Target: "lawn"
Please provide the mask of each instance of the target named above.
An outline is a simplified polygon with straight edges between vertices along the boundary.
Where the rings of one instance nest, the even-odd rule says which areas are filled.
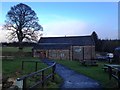
[[[19,57],[32,57],[32,48],[34,47],[24,47],[22,51],[20,51],[18,47],[2,47],[2,50],[1,48],[0,53],[1,51],[3,56],[8,56]],[[6,57],[6,58],[7,58],[8,57]]]
[[[102,70],[103,65],[107,63],[103,62],[98,62],[98,66],[96,67],[86,66],[88,67],[83,66],[77,61],[61,60],[55,60],[55,61],[64,65],[74,70],[79,73],[83,74],[96,80],[101,83],[101,85],[105,88],[112,88],[117,87],[116,81],[113,77],[111,81],[110,79],[109,81],[108,74]],[[20,58],[14,58],[13,61],[3,60],[2,61],[2,71],[3,75],[11,77],[17,78],[30,73],[35,71],[35,64],[31,63],[26,63],[24,68],[25,68],[22,72],[21,67],[21,60],[35,60],[38,58],[34,58],[30,57],[32,58],[25,57],[27,58],[22,58],[18,57]],[[18,47],[3,47],[2,50],[2,52],[17,52],[19,50]],[[60,77],[57,74],[56,76],[56,83],[51,83],[53,82],[48,83],[48,86],[53,87],[58,87],[61,81],[62,81]],[[42,63],[39,63],[38,65],[38,69],[42,69],[43,68],[48,66]],[[26,47],[22,50],[25,52],[31,52],[32,47]],[[19,72],[21,73],[16,73]]]
[[[15,52],[19,51],[19,48],[17,47],[2,47],[2,52]],[[24,47],[23,50],[23,52],[32,52],[32,47]]]
[[[107,88],[116,88],[117,86],[116,82],[117,84],[117,82],[113,77],[112,80],[109,80],[108,73],[104,72],[104,70],[102,70],[103,65],[104,67],[105,62],[98,62],[98,66],[84,66],[82,65],[77,61],[61,60],[53,60],[56,61],[58,63],[62,64],[70,68],[71,69],[75,70],[77,72],[85,75],[92,78],[92,79],[97,80],[100,84],[101,82],[102,87]]]
[[[7,60],[3,59],[2,62],[2,66],[3,74],[4,74],[10,77],[14,74],[12,73],[18,72],[24,72],[22,73],[25,74],[35,71],[35,64],[28,62],[30,63],[25,63],[24,68],[24,70],[23,71],[21,70],[21,66],[22,60],[35,60],[38,58],[34,59],[36,58],[21,58],[17,59],[19,58],[15,58],[12,60]],[[42,63],[38,63],[38,69],[42,69],[42,68],[46,67],[46,65]],[[28,67],[32,67],[33,68],[28,68]]]
[[[19,58],[15,58],[12,60],[4,60],[6,59],[2,60],[2,72],[3,76],[4,76],[16,79],[25,75],[29,74],[33,72],[35,72],[35,63],[27,62],[24,63],[24,70],[21,69],[21,64],[22,62],[20,61],[25,60],[40,60],[37,58],[23,58],[17,59]],[[47,81],[49,82],[47,82],[45,87],[48,88],[48,87],[53,88],[59,88],[59,86],[62,81],[62,80],[56,73],[55,78],[55,82]],[[42,69],[46,67],[47,67],[47,65],[41,62],[39,63],[38,64],[38,70]],[[34,83],[35,83],[35,78],[29,78],[27,81],[28,85],[30,85]],[[50,69],[46,71],[45,70],[45,74],[47,74],[47,76],[49,72],[50,74],[51,69]],[[36,76],[38,77],[35,76],[35,77],[40,79],[40,77]]]

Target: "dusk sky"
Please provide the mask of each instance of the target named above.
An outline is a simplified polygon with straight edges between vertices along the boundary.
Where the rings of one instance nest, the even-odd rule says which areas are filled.
[[[81,36],[86,35],[90,35],[94,30],[97,33],[99,38],[104,39],[117,39],[118,37],[118,3],[116,2],[22,2],[22,3],[26,4],[32,8],[36,13],[39,19],[39,23],[43,26],[43,36],[70,36],[77,35]],[[19,4],[20,2],[5,2],[3,3],[2,4],[2,18],[0,18],[0,25],[4,24],[4,22],[6,19],[6,15],[12,5],[13,6]],[[4,34],[1,33],[6,33],[4,31],[0,30],[1,34],[0,37],[1,41],[3,40]]]

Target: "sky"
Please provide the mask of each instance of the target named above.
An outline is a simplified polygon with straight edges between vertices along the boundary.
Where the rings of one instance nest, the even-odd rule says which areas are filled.
[[[42,25],[43,29],[43,36],[48,36],[46,37],[53,36],[76,36],[91,35],[94,30],[98,35],[99,38],[104,39],[117,39],[118,37],[118,3],[116,2],[22,2],[22,3],[26,4],[32,8],[36,13],[39,19],[39,24]],[[20,2],[2,2],[1,1],[0,6],[2,6],[2,18],[0,18],[0,28],[5,23],[6,17],[7,12],[9,11],[11,7],[20,3]],[[6,41],[6,34],[7,30],[0,30],[0,42],[5,41]]]

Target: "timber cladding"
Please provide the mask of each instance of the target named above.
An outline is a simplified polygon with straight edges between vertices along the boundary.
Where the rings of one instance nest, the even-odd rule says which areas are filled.
[[[69,60],[70,59],[69,55],[70,56],[69,50],[40,50],[38,51],[34,51],[34,57],[46,58],[53,59],[60,59],[65,60],[63,59]]]
[[[48,58],[53,59],[64,59],[69,60],[69,50],[49,50],[49,54]]]
[[[34,46],[33,50],[34,56],[35,57],[39,57],[44,59],[45,58],[53,59],[74,60],[90,60],[95,58],[95,46],[92,36],[75,36],[73,37],[44,37],[40,39],[37,46]]]
[[[71,59],[76,60],[83,60],[83,56],[84,52],[83,51],[83,47],[81,46],[73,46],[72,50],[73,56],[73,58]]]
[[[95,47],[93,46],[73,46],[73,51],[72,49],[73,53],[72,51],[73,55],[73,60],[89,60],[90,58],[90,60],[95,58]]]

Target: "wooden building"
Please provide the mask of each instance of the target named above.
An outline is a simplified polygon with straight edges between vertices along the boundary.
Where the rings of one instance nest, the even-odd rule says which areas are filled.
[[[58,59],[62,60],[60,59],[67,60],[91,60],[95,58],[95,45],[92,35],[88,36],[74,36],[58,37],[43,37],[41,38],[36,46],[34,46],[33,51],[34,53],[34,57],[46,58],[53,59]]]

